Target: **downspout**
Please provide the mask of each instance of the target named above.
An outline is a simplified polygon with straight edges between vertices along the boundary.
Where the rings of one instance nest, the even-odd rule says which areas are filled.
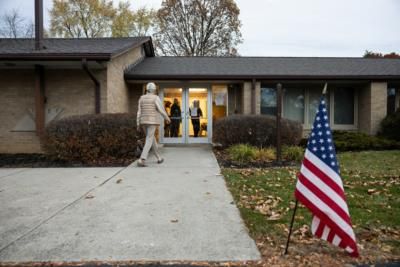
[[[95,86],[95,113],[98,114],[100,113],[100,84],[99,80],[95,77],[93,73],[89,70],[86,58],[83,58],[82,61],[82,67],[85,72],[86,72],[93,82]]]
[[[255,93],[256,87],[256,79],[254,78],[252,79],[251,94],[251,114],[256,114],[256,91]]]

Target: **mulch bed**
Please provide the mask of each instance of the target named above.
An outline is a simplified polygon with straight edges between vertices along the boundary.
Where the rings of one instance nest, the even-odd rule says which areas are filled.
[[[296,166],[299,164],[298,163],[290,161],[286,161],[282,160],[281,163],[279,163],[275,161],[252,161],[241,163],[232,160],[229,156],[226,150],[219,148],[215,148],[213,149],[214,155],[215,155],[219,165],[224,168],[264,168],[279,167],[292,166]]]
[[[59,167],[122,167],[127,166],[137,159],[133,156],[129,158],[100,160],[89,163],[77,162],[70,162],[57,159],[53,159],[48,157],[44,154],[24,154],[0,154],[0,167],[7,168],[19,168],[23,167],[34,168]]]

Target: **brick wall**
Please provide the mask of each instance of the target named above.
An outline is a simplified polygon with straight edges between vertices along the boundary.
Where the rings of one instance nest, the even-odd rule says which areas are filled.
[[[107,113],[129,112],[130,108],[130,104],[129,89],[124,79],[124,71],[129,65],[134,63],[142,57],[144,52],[142,47],[138,47],[111,60],[107,65]]]
[[[255,114],[260,114],[261,112],[261,82],[256,82],[255,95]]]
[[[358,92],[359,97],[358,112],[359,116],[358,118],[359,130],[368,134],[374,135],[378,132],[381,120],[386,117],[387,109],[387,82],[373,82]]]
[[[28,114],[28,110],[30,109],[34,111],[35,104],[34,99],[34,74],[33,70],[0,70],[0,149],[0,153],[19,153],[28,152],[26,153],[36,152],[40,150],[39,140],[35,132],[14,132],[12,131],[16,125],[16,122]]]
[[[138,101],[140,97],[143,93],[143,84],[130,84],[128,85],[129,89],[129,113],[131,113],[135,116],[136,116],[138,107]]]
[[[252,83],[250,82],[244,82],[243,87],[243,99],[242,97],[243,105],[242,103],[243,110],[243,114],[251,114],[251,90]]]
[[[41,152],[39,139],[34,131],[14,131],[15,126],[29,114],[29,108],[35,115],[35,109],[34,84],[35,78],[33,69],[25,70],[0,70],[0,122],[0,153],[34,153]],[[46,102],[45,107],[46,121],[49,120],[48,112],[56,109],[61,110],[56,119],[72,115],[90,114],[95,112],[94,85],[92,81],[82,69],[45,69],[45,92]],[[102,87],[106,88],[105,83],[105,71],[99,70],[93,71],[102,83]]]

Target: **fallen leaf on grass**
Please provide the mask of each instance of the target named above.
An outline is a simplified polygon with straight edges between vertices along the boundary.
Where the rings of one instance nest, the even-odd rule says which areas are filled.
[[[368,191],[368,194],[372,195],[381,193],[376,189],[368,189],[367,193]]]
[[[281,217],[282,216],[278,213],[272,212],[272,215],[271,216],[266,219],[268,220],[279,220]]]

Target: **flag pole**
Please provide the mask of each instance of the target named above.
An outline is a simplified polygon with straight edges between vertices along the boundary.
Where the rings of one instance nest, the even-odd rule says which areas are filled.
[[[327,82],[326,82],[323,89],[322,95],[326,95],[327,91]]]
[[[289,231],[286,245],[284,255],[287,255],[290,241],[290,239],[293,227],[295,216],[297,210],[298,204],[298,200],[296,199],[294,210],[293,212],[291,221]]]
[[[295,216],[297,210],[298,204],[298,200],[296,199],[294,210],[292,216],[291,222],[290,224],[288,236],[285,249],[284,255],[287,255],[290,241],[290,239],[292,232]],[[327,81],[324,85],[323,92],[322,90],[322,95],[326,95],[327,91]]]

